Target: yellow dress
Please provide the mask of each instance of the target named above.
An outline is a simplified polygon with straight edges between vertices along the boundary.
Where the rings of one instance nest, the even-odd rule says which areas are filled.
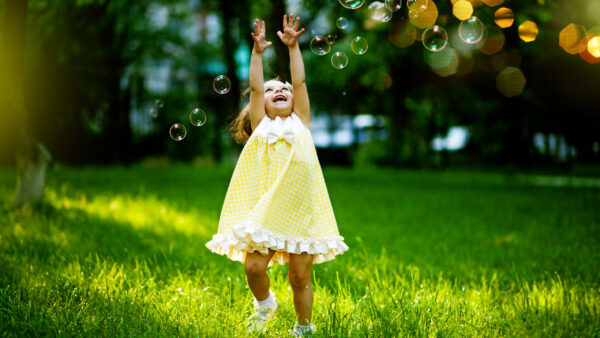
[[[339,233],[321,169],[310,132],[303,124],[296,114],[292,113],[288,118],[277,117],[273,120],[266,116],[258,125],[242,150],[236,166],[226,195],[219,222],[218,231],[206,245],[212,251],[221,255],[225,255],[232,260],[244,262],[246,253],[257,251],[265,255],[271,249],[276,251],[268,266],[276,262],[283,265],[289,261],[289,253],[299,254],[304,252],[315,255],[312,263],[316,264],[328,261],[348,250],[343,237]]]

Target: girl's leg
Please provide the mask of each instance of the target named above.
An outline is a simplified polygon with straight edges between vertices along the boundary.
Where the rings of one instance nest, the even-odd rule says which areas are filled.
[[[268,255],[263,255],[256,251],[252,253],[247,253],[244,263],[244,268],[248,285],[257,300],[261,301],[266,299],[269,295],[270,280],[266,272],[269,262],[275,253],[276,252],[270,249]]]
[[[288,275],[291,287],[293,291],[293,302],[295,307],[297,318],[297,323],[300,325],[308,325],[311,321],[313,298],[313,291],[311,283],[311,276],[313,260],[313,255],[305,253],[299,254],[289,254],[289,270]]]

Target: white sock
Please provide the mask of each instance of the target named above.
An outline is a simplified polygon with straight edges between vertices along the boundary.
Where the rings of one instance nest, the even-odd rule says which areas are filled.
[[[269,291],[269,296],[264,300],[260,301],[255,298],[255,305],[256,305],[261,309],[272,307],[276,302],[275,295],[270,289]]]

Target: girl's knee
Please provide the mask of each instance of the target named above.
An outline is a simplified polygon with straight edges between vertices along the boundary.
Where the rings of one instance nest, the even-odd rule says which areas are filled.
[[[266,273],[267,267],[267,266],[258,262],[252,261],[248,262],[247,260],[244,265],[244,269],[245,273],[248,277],[257,277],[261,276]]]
[[[301,291],[305,289],[310,287],[311,283],[311,275],[310,271],[296,271],[290,270],[288,275],[291,288],[295,291]]]

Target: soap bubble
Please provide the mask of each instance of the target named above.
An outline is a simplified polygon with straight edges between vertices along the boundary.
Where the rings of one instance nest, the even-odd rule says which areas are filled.
[[[347,55],[343,52],[338,51],[333,54],[331,58],[331,63],[334,68],[338,69],[342,69],[346,67],[348,63],[348,59]]]
[[[378,1],[373,1],[368,7],[369,12],[372,19],[381,22],[386,22],[390,20],[392,16],[391,12],[387,10],[384,4]]]
[[[338,0],[341,5],[346,8],[351,9],[357,9],[361,7],[364,4],[365,0]]]
[[[187,132],[185,126],[179,123],[174,123],[170,128],[169,133],[171,138],[176,141],[180,141],[184,139],[186,136]]]
[[[190,113],[189,117],[191,124],[195,126],[201,126],[205,124],[207,119],[206,114],[202,109],[196,108]]]
[[[394,12],[399,10],[400,9],[401,9],[402,4],[402,0],[385,0],[385,6],[389,11]]]
[[[215,91],[219,94],[224,94],[228,93],[231,88],[231,83],[228,77],[224,75],[219,75],[214,79],[213,83],[213,87]]]
[[[336,26],[340,29],[344,30],[345,29],[348,27],[348,20],[344,17],[339,17],[336,22]]]
[[[358,36],[353,39],[351,43],[351,47],[352,51],[356,54],[361,55],[367,52],[368,46],[366,39],[362,37]]]
[[[162,100],[158,99],[156,99],[152,105],[148,108],[148,114],[151,118],[155,118],[157,117],[164,106],[164,102]]]
[[[330,43],[330,45],[334,44],[337,38],[337,36],[333,34],[328,34],[330,35],[327,35],[326,39],[329,45]]]
[[[474,16],[473,16],[468,19],[461,22],[458,29],[459,35],[462,41],[469,44],[474,44],[480,41],[484,34],[484,26],[480,19]]]
[[[313,53],[317,55],[325,55],[329,53],[331,47],[327,40],[327,38],[319,35],[320,36],[316,36],[311,40],[310,45],[310,47]]]
[[[423,33],[422,38],[422,42],[425,48],[432,52],[436,52],[442,50],[447,45],[448,41],[448,37],[447,33],[443,27],[435,25],[426,29]]]

